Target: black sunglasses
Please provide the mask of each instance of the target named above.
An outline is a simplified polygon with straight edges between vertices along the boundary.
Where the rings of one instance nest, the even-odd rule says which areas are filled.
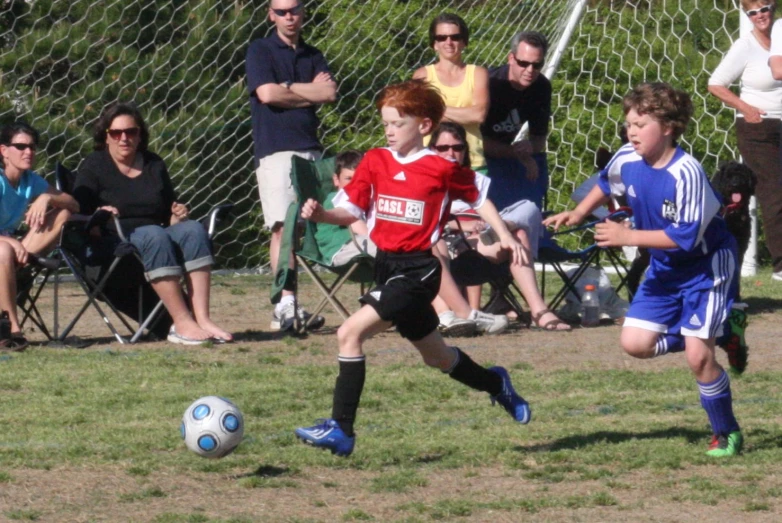
[[[123,133],[130,139],[135,139],[139,135],[140,129],[137,127],[132,127],[125,129],[107,129],[107,133],[112,139],[117,140],[121,139]]]
[[[749,17],[752,17],[760,13],[766,13],[773,10],[773,9],[772,5],[765,5],[757,9],[754,9],[746,11],[746,15]]]
[[[520,60],[514,56],[514,59],[520,68],[525,69],[532,65],[534,70],[541,70],[544,65],[544,61],[534,62],[527,61],[523,60]]]
[[[450,38],[453,42],[460,42],[464,40],[464,36],[460,33],[454,33],[456,34],[435,35],[434,40],[438,42],[444,42]]]
[[[284,17],[289,14],[294,16],[299,15],[304,5],[300,3],[294,7],[289,9],[271,9],[275,15],[280,17]]]
[[[20,151],[24,151],[28,149],[29,149],[33,152],[37,151],[37,147],[35,144],[21,143],[10,143],[9,146],[13,147]]]
[[[464,152],[466,148],[465,144],[452,144],[450,145],[435,145],[434,148],[437,151],[443,153],[449,150],[453,150],[455,152]]]

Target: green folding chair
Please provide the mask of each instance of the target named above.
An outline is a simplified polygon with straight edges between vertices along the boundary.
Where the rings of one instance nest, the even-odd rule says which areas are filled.
[[[345,282],[349,281],[361,284],[361,292],[364,293],[364,285],[372,282],[374,275],[374,259],[364,251],[345,265],[333,266],[330,259],[323,258],[316,239],[317,224],[299,218],[303,202],[311,198],[316,200],[322,204],[328,194],[334,191],[332,177],[335,165],[334,158],[312,161],[294,155],[292,162],[291,178],[293,187],[297,195],[297,201],[289,206],[286,216],[277,269],[272,288],[271,301],[276,304],[281,300],[283,290],[297,291],[297,279],[299,264],[311,278],[323,295],[323,299],[311,312],[314,319],[329,303],[344,320],[351,315],[337,297],[338,292]],[[335,280],[330,286],[317,274],[316,267],[323,267],[337,276]],[[307,324],[296,315],[295,326],[297,333],[308,328]],[[295,254],[293,260],[290,259],[291,253]]]

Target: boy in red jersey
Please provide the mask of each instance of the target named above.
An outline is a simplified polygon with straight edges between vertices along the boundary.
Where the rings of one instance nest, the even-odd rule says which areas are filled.
[[[370,237],[378,247],[375,274],[376,286],[360,299],[363,306],[338,329],[340,371],[335,386],[332,417],[315,426],[296,429],[295,435],[304,442],[342,456],[351,455],[355,442],[353,426],[366,374],[362,342],[396,324],[400,334],[409,340],[421,354],[426,364],[437,368],[468,387],[490,393],[492,403],[499,402],[516,421],[527,424],[532,416],[527,402],[514,391],[507,371],[503,367],[483,368],[457,348],[447,346],[437,330],[439,319],[430,303],[438,293],[441,265],[430,250],[438,239],[449,214],[450,202],[458,198],[472,203],[481,217],[499,233],[501,246],[511,252],[513,263],[519,263],[523,255],[521,246],[508,230],[493,204],[481,197],[475,185],[473,172],[424,148],[423,139],[443,117],[445,106],[438,91],[422,80],[412,80],[384,88],[377,105],[382,117],[388,147],[370,150],[359,165],[351,182],[333,200],[335,208],[327,211],[312,199],[303,204],[301,216],[312,221],[347,225],[365,216]]]

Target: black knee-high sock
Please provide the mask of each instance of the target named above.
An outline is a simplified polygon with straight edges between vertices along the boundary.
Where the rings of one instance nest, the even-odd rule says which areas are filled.
[[[365,355],[355,358],[339,357],[340,372],[337,378],[333,398],[332,418],[338,423],[345,434],[353,437],[353,427],[366,376]]]
[[[446,370],[450,377],[474,389],[488,393],[493,396],[498,395],[502,390],[502,380],[499,375],[477,364],[466,354],[456,347],[452,347],[456,354],[456,360],[451,369]]]

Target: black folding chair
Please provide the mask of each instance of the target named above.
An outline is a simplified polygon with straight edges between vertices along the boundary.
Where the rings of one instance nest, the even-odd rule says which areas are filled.
[[[614,269],[619,278],[619,283],[616,288],[617,294],[621,289],[626,287],[629,270],[618,249],[612,248],[601,248],[595,243],[583,249],[574,251],[566,249],[556,243],[555,237],[575,233],[592,228],[598,223],[605,220],[621,221],[631,216],[630,208],[622,207],[600,219],[569,229],[547,234],[542,238],[539,248],[537,261],[542,265],[541,276],[541,294],[546,297],[546,267],[550,265],[560,279],[563,285],[548,303],[548,308],[555,311],[570,291],[580,303],[582,293],[576,284],[590,266],[601,267],[601,259],[608,261]],[[571,274],[564,266],[568,263],[576,264],[575,270]],[[630,301],[633,296],[628,287],[627,291]]]
[[[89,217],[76,217],[63,227],[58,249],[60,256],[86,294],[87,299],[61,333],[57,333],[59,277],[55,279],[55,295],[54,302],[55,328],[54,338],[60,341],[64,340],[90,306],[96,310],[119,343],[135,343],[147,332],[152,332],[160,339],[165,338],[172,323],[171,319],[157,295],[144,277],[143,263],[137,250],[128,240],[116,216],[105,210],[99,210]],[[203,222],[211,240],[218,225],[232,209],[233,204],[225,204],[213,208]],[[73,191],[76,174],[58,163],[56,171],[58,189],[67,192]],[[104,303],[120,320],[129,333],[129,337],[121,335],[99,303]],[[97,229],[105,232],[108,223],[112,223],[119,239],[105,234],[97,238],[91,235],[91,231]],[[134,329],[126,319],[125,315],[135,319],[139,325]]]

